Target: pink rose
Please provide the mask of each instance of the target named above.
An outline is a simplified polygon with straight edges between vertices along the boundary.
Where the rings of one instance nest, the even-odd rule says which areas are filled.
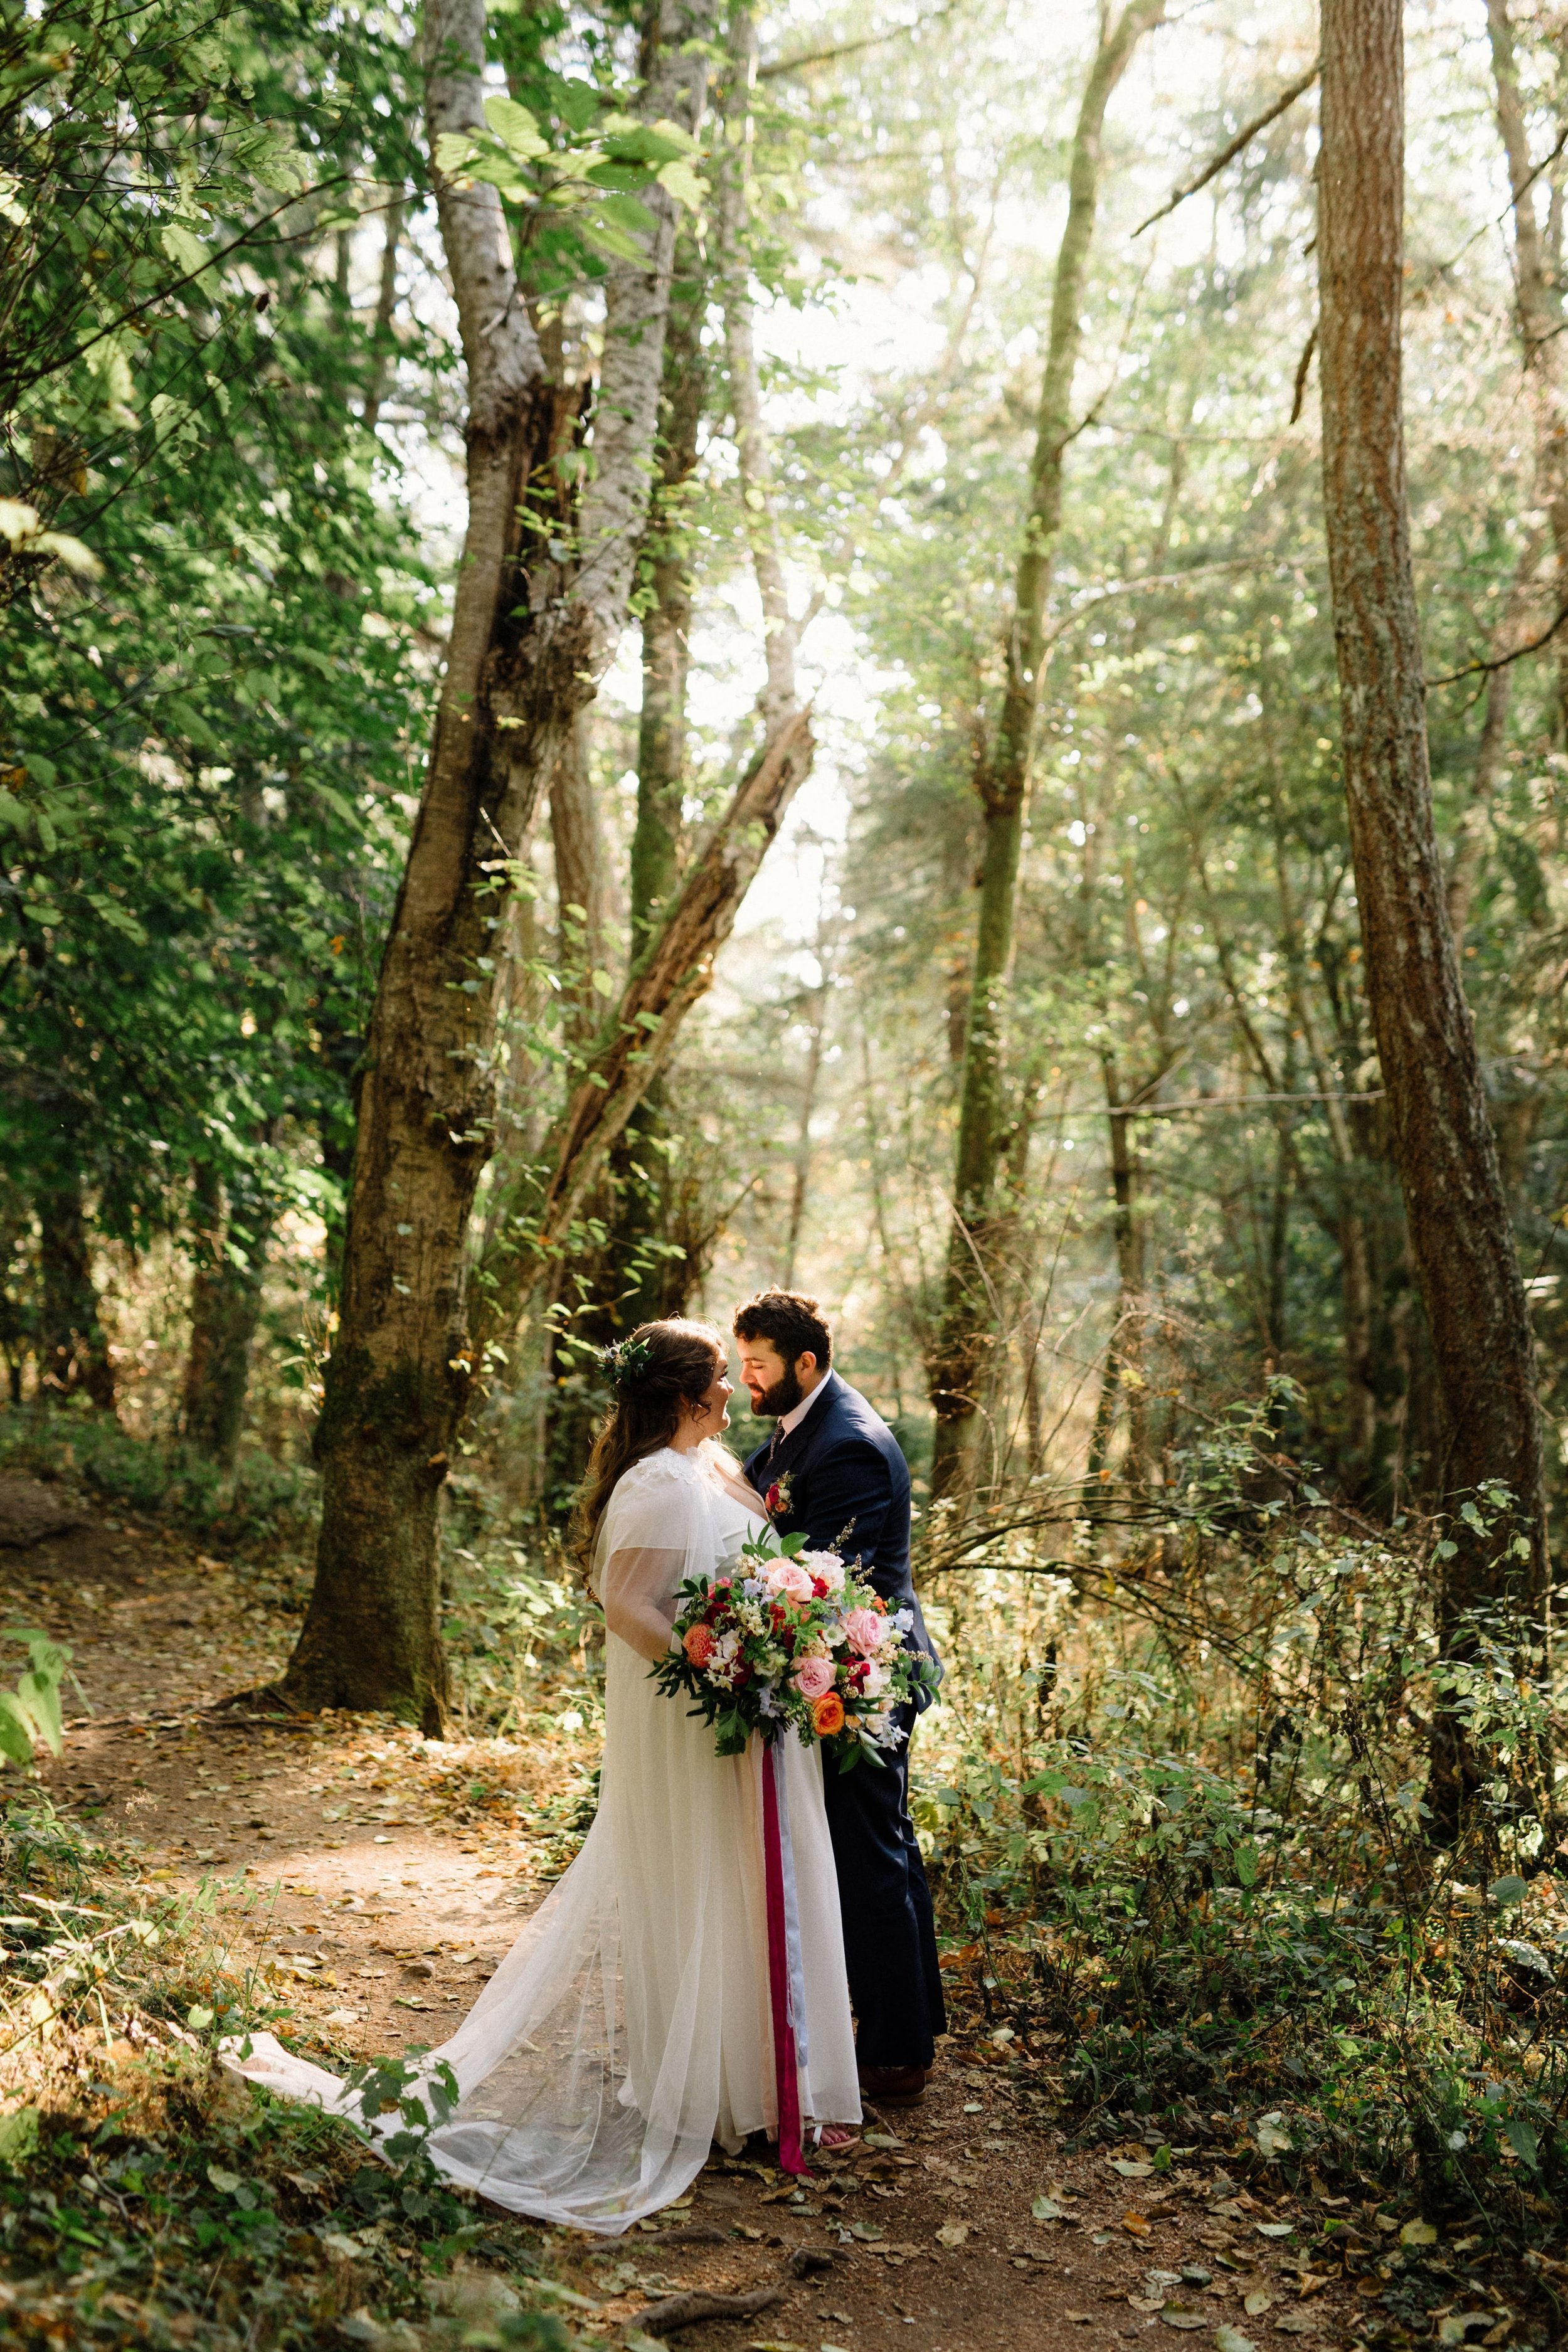
[[[777,1597],[784,1597],[798,1602],[807,1601],[813,1598],[813,1580],[808,1571],[793,1559],[781,1559],[769,1564],[764,1577],[769,1592]]]
[[[887,1630],[885,1622],[876,1612],[860,1607],[846,1613],[843,1622],[845,1634],[851,1647],[863,1655],[873,1655],[883,1646]]]
[[[830,1660],[811,1654],[799,1662],[793,1677],[795,1687],[807,1701],[814,1702],[826,1696],[834,1687],[835,1669]]]

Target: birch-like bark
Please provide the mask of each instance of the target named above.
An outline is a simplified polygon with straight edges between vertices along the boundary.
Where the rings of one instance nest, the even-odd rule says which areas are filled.
[[[763,419],[744,236],[750,196],[750,96],[755,71],[755,29],[749,7],[741,4],[730,18],[725,162],[718,175],[718,270],[725,310],[725,337],[747,529],[767,626],[763,744],[634,969],[616,1014],[603,1034],[557,1139],[552,1171],[537,1206],[519,1204],[522,1245],[510,1234],[508,1257],[489,1273],[489,1328],[502,1328],[514,1319],[541,1258],[556,1255],[610,1150],[668,1061],[686,1014],[712,984],[715,957],[732,929],[741,903],[812,765],[814,745],[808,711],[799,702],[795,677],[796,630],[784,593],[784,566],[769,437]]]
[[[552,458],[557,404],[514,266],[510,233],[495,190],[452,181],[432,166],[438,219],[457,308],[468,382],[468,521],[426,780],[379,980],[363,1064],[341,1306],[316,1446],[324,1478],[315,1589],[281,1691],[287,1704],[385,1709],[441,1729],[447,1685],[438,1629],[436,1504],[478,1361],[468,1328],[466,1236],[476,1190],[494,1138],[494,1050],[510,875],[556,761],[620,638],[647,500],[674,235],[674,202],[658,187],[644,196],[655,224],[639,259],[616,265],[609,278],[591,478],[575,517]],[[483,127],[484,0],[430,0],[426,21],[426,122],[432,155],[442,134]],[[705,102],[712,0],[660,0],[650,23],[640,115],[697,129]],[[545,530],[522,533],[524,505]]]
[[[1439,1599],[1439,1635],[1446,1656],[1461,1655],[1472,1638],[1468,1612],[1506,1602],[1544,1643],[1548,1579],[1535,1373],[1530,1321],[1468,1008],[1462,992],[1433,819],[1421,652],[1409,546],[1401,399],[1404,168],[1403,13],[1401,0],[1323,0],[1320,239],[1324,506],[1341,698],[1345,779],[1367,989],[1411,1242],[1431,1335],[1445,1425],[1444,1489],[1457,1501],[1493,1480],[1512,1490],[1517,1553],[1502,1529],[1483,1538],[1458,1520]],[[1460,1716],[1441,1702],[1435,1709],[1428,1797],[1438,1834],[1453,1836],[1482,1769]]]
[[[931,1492],[939,1498],[960,1484],[986,1364],[995,1345],[995,1284],[988,1263],[994,1192],[1006,1137],[1003,1054],[1016,885],[1045,650],[1045,615],[1061,519],[1065,456],[1072,436],[1072,398],[1082,340],[1083,289],[1100,199],[1102,134],[1107,106],[1141,39],[1164,15],[1164,0],[1127,0],[1113,19],[1107,9],[1075,129],[1070,164],[1068,216],[1057,265],[1026,510],[1016,573],[1013,615],[1004,650],[1005,690],[994,736],[978,746],[973,778],[984,821],[979,917],[968,1004],[952,1222],[941,1318],[926,1369],[935,1416]]]

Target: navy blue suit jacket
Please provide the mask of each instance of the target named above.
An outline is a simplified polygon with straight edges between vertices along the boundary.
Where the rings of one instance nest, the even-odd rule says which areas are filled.
[[[858,1561],[861,1573],[889,1606],[909,1608],[913,1615],[912,1643],[939,1664],[912,1583],[910,1572],[910,1484],[908,1467],[893,1433],[863,1396],[831,1370],[801,1425],[755,1452],[743,1465],[752,1487],[764,1497],[773,1484],[788,1478],[788,1506],[773,1515],[773,1525],[780,1536],[804,1532],[812,1549],[837,1549],[847,1564]]]

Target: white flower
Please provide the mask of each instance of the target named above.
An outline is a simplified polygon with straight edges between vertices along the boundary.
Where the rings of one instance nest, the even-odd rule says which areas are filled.
[[[797,1556],[801,1564],[813,1577],[820,1579],[826,1584],[829,1593],[836,1594],[842,1591],[846,1577],[845,1566],[837,1554],[827,1551],[805,1551]]]
[[[894,1612],[890,1621],[895,1629],[901,1633],[912,1631],[915,1620],[912,1609],[903,1608]]]

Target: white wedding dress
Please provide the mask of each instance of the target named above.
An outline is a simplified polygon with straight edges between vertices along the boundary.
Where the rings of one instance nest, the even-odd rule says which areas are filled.
[[[424,2063],[450,2064],[460,2103],[427,2142],[442,2172],[509,2210],[612,2235],[677,2199],[703,2166],[715,2138],[731,2151],[753,2130],[777,2131],[762,1830],[762,1748],[755,1739],[742,1758],[717,1758],[710,1727],[655,1689],[647,1659],[622,1634],[656,1641],[681,1580],[726,1560],[763,1522],[741,1501],[733,1459],[713,1443],[689,1453],[666,1447],[633,1465],[615,1487],[595,1542],[593,1581],[606,1612],[605,1735],[599,1811],[578,1857],[542,1904],[456,2033]],[[802,2126],[858,2121],[860,2107],[836,1876],[824,1805],[820,1751],[790,1737],[775,1752],[795,1881],[790,1935]],[[359,2116],[353,2095],[334,2076],[258,2033],[228,2050],[229,2063],[274,2092]]]

